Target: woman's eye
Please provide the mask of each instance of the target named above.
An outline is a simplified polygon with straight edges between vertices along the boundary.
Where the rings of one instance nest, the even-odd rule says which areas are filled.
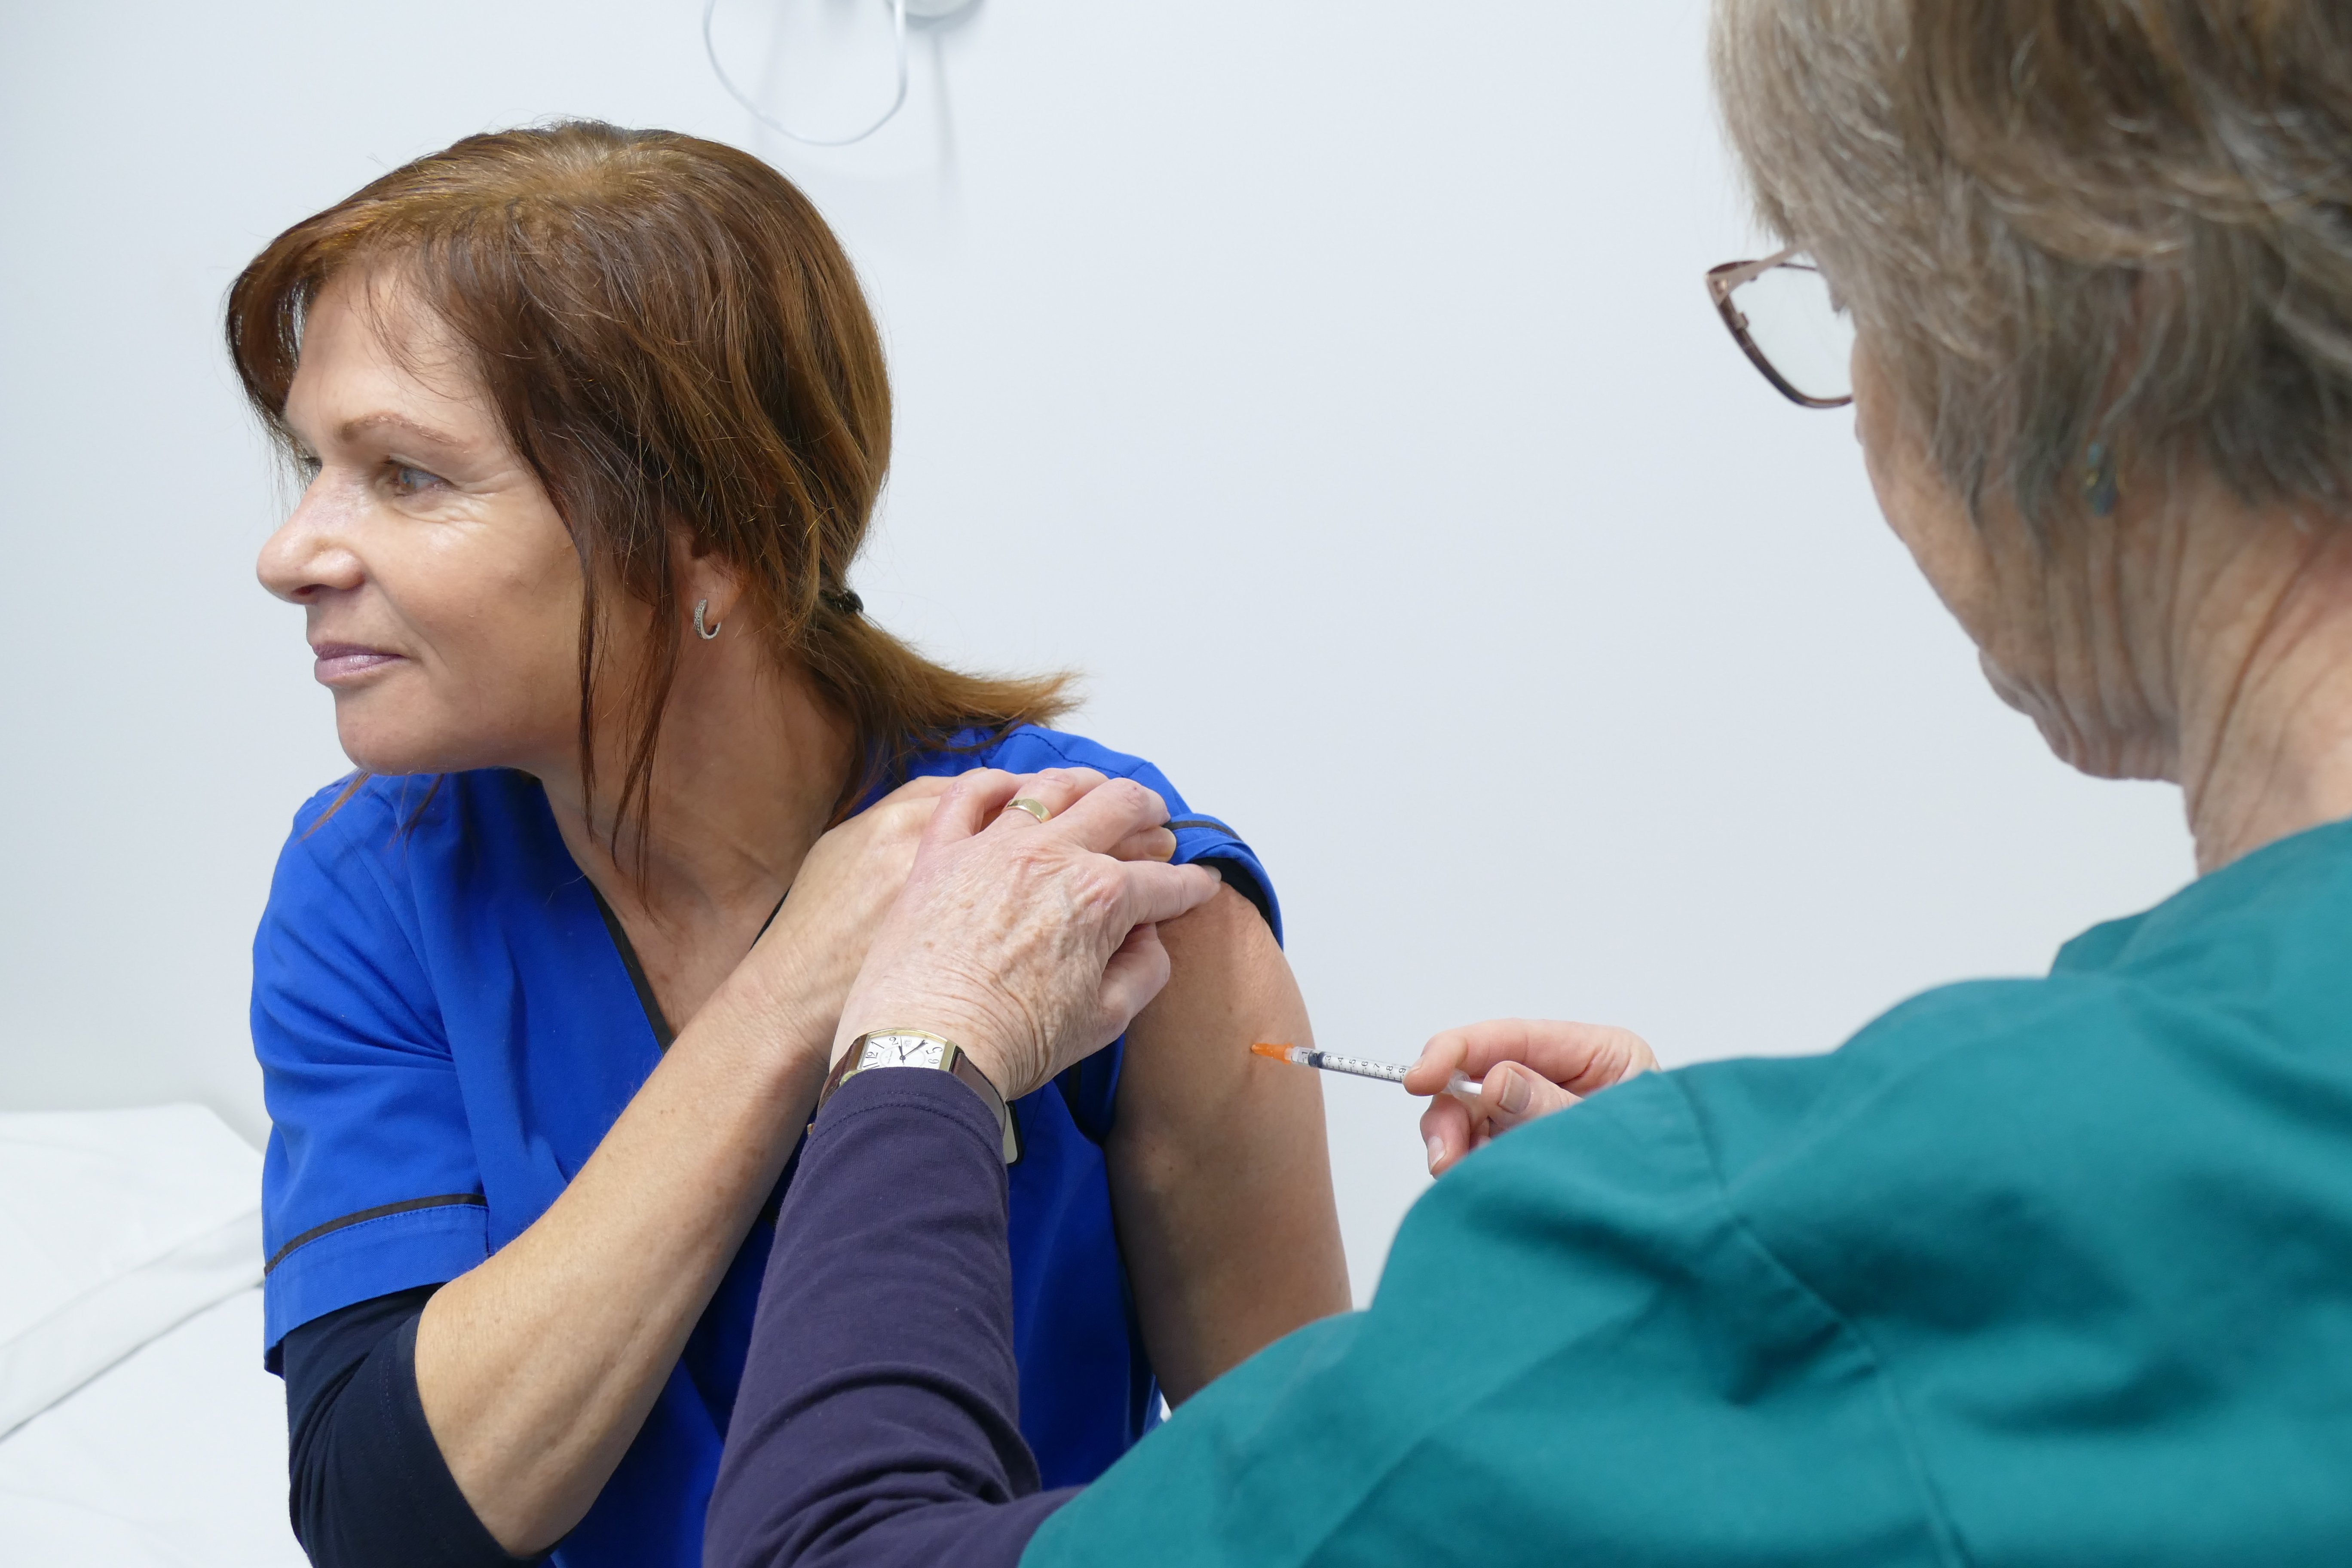
[[[438,477],[422,469],[408,465],[394,464],[389,468],[388,479],[390,487],[395,494],[402,496],[413,495],[442,483]]]

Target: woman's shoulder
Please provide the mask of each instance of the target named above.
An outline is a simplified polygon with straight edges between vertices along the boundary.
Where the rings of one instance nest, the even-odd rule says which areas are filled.
[[[2352,1058],[2341,1049],[2352,1007],[2352,969],[2341,957],[2352,922],[2352,824],[2338,824],[2287,840],[2190,884],[2147,912],[2099,925],[2065,944],[2050,973],[2038,977],[1970,981],[1933,988],[1894,1006],[1828,1057],[1712,1063],[1687,1070],[1685,1084],[1703,1119],[1712,1121],[1728,1170],[1787,1158],[1791,1146],[1864,1152],[1899,1127],[1916,1163],[1942,1149],[1957,1165],[1983,1164],[1991,1151],[2032,1149],[2070,1169],[2088,1151],[2161,1152],[2210,1134],[2239,1112],[2259,1121],[2263,1106],[2288,1081],[2306,1104],[2352,1103]]]
[[[1925,1163],[1948,1146],[1960,1161],[1989,1120],[2015,1131],[2074,1102],[2074,1087],[2120,1071],[2153,1041],[2136,1024],[2133,1002],[2109,976],[1965,981],[1934,988],[1891,1007],[1832,1052],[1781,1058],[1737,1058],[1695,1064],[1669,1075],[1695,1116],[1726,1181],[1737,1184],[1754,1173],[1786,1169],[1812,1159],[1864,1158],[1885,1138],[1907,1143],[1907,1159]]]
[[[373,827],[396,827],[424,802],[437,782],[430,775],[378,775],[352,773],[324,785],[301,803],[293,815],[289,842],[307,842],[325,833],[332,843],[366,837]]]
[[[919,753],[907,769],[907,776],[950,775],[981,768],[994,768],[1019,774],[1052,768],[1091,768],[1109,777],[1133,779],[1158,793],[1171,816],[1169,825],[1177,837],[1177,862],[1207,861],[1258,909],[1279,938],[1283,928],[1271,879],[1256,853],[1233,825],[1185,796],[1160,767],[1140,756],[1110,748],[1083,735],[1026,723],[999,733],[970,731]]]
[[[1033,724],[1024,724],[1001,731],[969,731],[917,753],[908,769],[910,776],[951,774],[986,767],[1022,774],[1053,767],[1092,768],[1112,777],[1140,777],[1147,783],[1164,778],[1158,768],[1140,756],[1114,750],[1081,734]]]
[[[993,768],[1018,774],[1051,768],[1090,768],[1113,778],[1134,779],[1159,793],[1177,825],[1194,823],[1238,839],[1221,820],[1197,813],[1161,768],[1141,756],[1118,751],[1081,734],[1025,723],[1000,732],[968,731],[917,753],[906,769],[907,776],[951,775],[981,768]]]
[[[2228,1234],[2252,1234],[2265,1213],[2300,1212],[2352,1247],[2352,1201],[2320,1195],[2340,1188],[2340,1151],[2352,1137],[2352,1058],[2342,1050],[2343,1025],[2317,1030],[2287,1008],[2244,994],[2194,995],[2146,975],[2103,971],[1940,986],[1896,1007],[1825,1057],[1720,1061],[1683,1068],[1657,1086],[1685,1106],[1727,1202],[1747,1231],[1831,1299],[1859,1302],[1896,1279],[2039,1279],[2092,1292],[2102,1269],[2115,1279],[2158,1268],[2148,1250],[2162,1238],[2183,1249],[2181,1203],[2201,1205],[2210,1250],[2199,1265],[2221,1268]]]
[[[297,809],[278,862],[277,890],[303,883],[349,884],[356,881],[403,884],[449,863],[454,856],[500,852],[532,837],[524,829],[538,785],[526,776],[503,769],[441,774],[348,775],[315,792]]]

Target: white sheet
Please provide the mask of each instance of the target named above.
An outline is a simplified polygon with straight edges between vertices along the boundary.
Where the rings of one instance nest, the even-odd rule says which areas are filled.
[[[208,1110],[191,1104],[110,1111],[0,1113],[0,1436],[6,1433],[191,1315],[258,1282],[262,1269],[259,1204],[260,1156]]]
[[[10,1568],[304,1568],[305,1560],[288,1525],[284,1395],[280,1382],[261,1368],[261,1291],[251,1288],[186,1321],[0,1441],[0,1563]]]

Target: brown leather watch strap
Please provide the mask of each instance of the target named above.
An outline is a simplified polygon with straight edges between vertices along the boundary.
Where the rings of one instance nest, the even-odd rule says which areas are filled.
[[[991,1110],[1000,1129],[1003,1162],[1009,1166],[1018,1163],[1023,1153],[1018,1121],[998,1089],[961,1047],[950,1043],[944,1058],[949,1071],[972,1088]]]
[[[833,1065],[821,1088],[812,1112],[812,1120],[838,1089],[841,1083],[856,1067],[865,1047],[866,1037],[861,1036],[851,1043],[850,1047]]]

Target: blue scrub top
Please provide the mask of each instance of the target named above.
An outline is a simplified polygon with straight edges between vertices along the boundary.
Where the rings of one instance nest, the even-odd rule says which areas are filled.
[[[372,779],[330,816],[340,785],[320,792],[297,815],[256,940],[252,1028],[273,1126],[264,1171],[267,1354],[300,1324],[358,1301],[462,1275],[533,1224],[585,1162],[660,1058],[661,1044],[589,883],[568,854],[537,781],[508,770]],[[1025,1155],[1008,1173],[1022,1426],[1048,1487],[1091,1481],[1154,1421],[1158,1401],[1113,1230],[1103,1146],[1110,1127],[1123,1040],[1016,1103]],[[707,1500],[741,1369],[773,1225],[763,1218],[733,1260],[639,1434],[591,1510],[552,1555],[560,1568],[698,1568]],[[1252,850],[1221,823],[1197,816],[1152,765],[1067,734],[1023,726],[994,742],[923,754],[912,774],[1082,766],[1140,781],[1161,794],[1177,826],[1177,861],[1223,861],[1254,879],[1280,934],[1270,883]]]

